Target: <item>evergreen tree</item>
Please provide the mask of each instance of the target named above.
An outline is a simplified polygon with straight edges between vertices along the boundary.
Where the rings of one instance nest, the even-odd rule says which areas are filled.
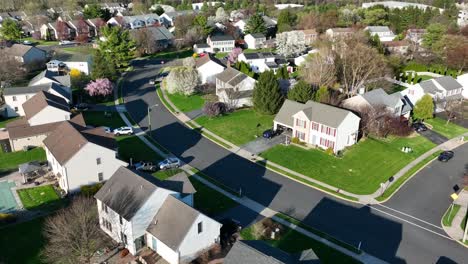
[[[267,31],[264,19],[263,19],[262,15],[258,14],[253,14],[247,22],[246,26],[245,31],[246,34],[261,33],[266,34]]]
[[[287,69],[287,66],[283,66],[281,67],[277,70],[277,71],[276,75],[278,79],[285,79],[285,80],[289,79],[289,73]]]
[[[0,35],[3,39],[11,41],[12,40],[16,40],[21,38],[21,28],[20,26],[15,20],[11,19],[5,19],[2,23],[1,27],[0,28]]]
[[[426,94],[418,101],[417,101],[413,110],[413,119],[416,120],[422,120],[429,119],[433,117],[434,109],[434,104],[433,100],[431,96],[427,94]]]
[[[279,111],[284,99],[282,94],[280,88],[279,84],[272,71],[266,71],[261,73],[258,80],[255,85],[252,98],[253,104],[255,111],[262,114],[266,114],[270,115],[275,114]]]
[[[287,8],[288,9],[283,9],[280,13],[278,17],[277,25],[278,31],[279,32],[291,31],[294,26],[296,25],[297,19],[297,15],[291,9]]]
[[[118,27],[103,27],[102,34],[105,41],[98,41],[98,48],[102,55],[113,65],[118,68],[123,68],[128,67],[130,60],[135,57],[135,50],[136,46],[135,41],[131,39],[128,30],[124,30]]]
[[[319,102],[328,102],[329,98],[330,98],[330,94],[328,88],[325,86],[321,86],[316,92],[314,97],[314,101]]]
[[[302,80],[301,80],[297,82],[297,84],[291,89],[290,89],[287,96],[289,100],[298,101],[296,102],[304,103],[308,101],[313,99],[314,95],[312,86]]]
[[[93,68],[91,74],[92,79],[97,80],[95,79],[107,78],[111,80],[115,80],[117,76],[117,73],[116,68],[112,61],[110,61],[104,56],[100,50],[96,50],[94,51],[93,62]]]

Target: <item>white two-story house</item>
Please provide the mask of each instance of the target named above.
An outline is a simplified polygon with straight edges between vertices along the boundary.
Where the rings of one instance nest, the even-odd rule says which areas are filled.
[[[170,264],[186,263],[195,258],[199,252],[215,244],[219,239],[221,224],[192,208],[195,190],[185,175],[176,175],[164,181],[160,181],[150,175],[139,175],[125,167],[120,167],[95,196],[97,202],[101,229],[116,241],[122,244],[134,255],[146,246],[153,250]]]
[[[251,100],[256,81],[252,78],[241,72],[231,67],[228,67],[222,72],[216,75],[216,93],[219,101],[225,103],[230,108],[238,108],[244,106],[251,106],[252,102]]]
[[[71,122],[63,122],[43,141],[49,165],[59,180],[60,187],[66,192],[73,192],[78,191],[81,186],[92,184],[104,181],[110,178],[115,171],[121,166],[126,166],[127,163],[117,158],[117,146],[114,138],[112,134],[106,133],[102,127],[92,128],[86,128],[85,126]]]
[[[224,64],[219,60],[213,56],[209,55],[211,54],[206,54],[206,55],[196,60],[196,68],[199,75],[201,84],[211,83],[215,83],[216,79],[216,75],[224,71],[225,67],[226,68]]]
[[[330,148],[336,153],[348,146],[355,144],[357,142],[360,118],[350,111],[328,105],[310,101],[304,104],[289,100],[285,100],[283,105],[274,119],[274,129],[281,127],[286,128],[292,131],[292,136],[298,138],[300,141],[326,149]]]
[[[251,34],[246,34],[248,35],[244,36],[244,40],[248,49],[259,49],[263,48],[266,41],[266,37],[264,34],[260,33],[255,33]]]
[[[288,62],[282,57],[278,55],[274,54],[270,52],[262,52],[260,53],[243,53],[238,56],[238,61],[248,63],[253,71],[257,73],[261,73],[267,70],[272,70],[276,73],[277,69],[282,66],[288,65]]]
[[[207,44],[210,46],[211,52],[217,53],[215,52],[231,52],[235,47],[235,40],[232,36],[228,35],[213,35],[207,37]]]

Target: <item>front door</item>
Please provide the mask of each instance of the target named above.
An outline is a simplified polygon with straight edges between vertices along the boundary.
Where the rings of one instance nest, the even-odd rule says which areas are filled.
[[[152,238],[152,248],[155,252],[157,249],[157,241],[153,236]]]
[[[146,244],[145,240],[145,236],[144,235],[140,237],[135,240],[135,248],[137,252],[143,248]]]

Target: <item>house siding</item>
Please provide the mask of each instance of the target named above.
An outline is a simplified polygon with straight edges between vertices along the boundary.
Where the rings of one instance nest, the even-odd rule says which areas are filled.
[[[210,83],[214,83],[216,80],[216,75],[224,71],[224,67],[214,62],[210,61],[197,69],[198,72],[200,77],[201,84]]]
[[[50,106],[48,106],[42,110],[38,113],[29,119],[28,121],[31,126],[35,126],[45,124],[51,123],[68,120],[70,119],[70,112],[61,110]]]
[[[173,250],[155,237],[148,233],[147,234],[147,241],[148,247],[155,251],[158,254],[165,260],[169,263],[172,264],[179,264],[179,253]]]
[[[41,135],[36,135],[24,138],[10,139],[10,144],[12,151],[19,151],[23,150],[24,147],[39,146],[43,146],[43,141],[47,136],[49,134],[39,134]]]

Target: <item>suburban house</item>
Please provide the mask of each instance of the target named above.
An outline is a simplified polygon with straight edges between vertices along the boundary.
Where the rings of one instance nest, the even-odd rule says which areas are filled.
[[[142,30],[146,30],[152,37],[151,41],[152,40],[156,41],[156,46],[161,49],[165,49],[173,44],[174,36],[166,27],[162,26],[156,26],[152,27],[148,27],[144,29],[141,28],[137,29],[130,30],[130,34],[133,39],[137,39],[138,37],[138,33]]]
[[[101,229],[113,239],[122,244],[134,255],[147,246],[154,251],[170,264],[186,263],[195,258],[203,250],[208,248],[219,241],[221,224],[201,213],[193,208],[195,190],[186,176],[180,174],[163,181],[158,180],[150,175],[141,175],[121,166],[96,194],[97,204]]]
[[[51,40],[74,39],[77,35],[77,29],[74,24],[73,24],[69,21],[66,20],[61,17],[60,17],[53,23],[48,23],[44,24],[40,27],[41,37],[42,39]]]
[[[265,242],[258,240],[239,240],[232,247],[224,259],[224,264],[245,264],[249,263],[262,264],[319,264],[320,260],[312,249],[304,250],[296,254],[289,254],[277,248],[275,248]]]
[[[364,30],[369,32],[371,36],[378,36],[381,42],[387,42],[392,41],[394,40],[396,36],[395,35],[390,29],[388,26],[367,26]]]
[[[206,54],[205,56],[201,57],[196,60],[196,68],[198,72],[200,79],[201,84],[210,83],[215,83],[216,81],[216,75],[224,71],[225,67],[225,65],[219,60],[213,56]]]
[[[30,99],[26,101],[23,105],[25,116],[9,123],[6,126],[9,138],[10,147],[12,151],[17,151],[34,146],[43,146],[43,140],[63,121],[70,120],[71,113],[67,102],[62,98],[47,92],[40,91]]]
[[[424,29],[409,29],[407,30],[406,39],[408,39],[410,41],[419,45],[423,44],[422,43],[423,38],[426,33],[426,30]]]
[[[241,72],[231,67],[228,67],[222,72],[216,75],[216,94],[218,97],[219,101],[226,103],[230,108],[237,108],[241,107],[245,105],[249,106],[253,105],[251,99],[256,81],[252,78]]]
[[[307,53],[299,55],[294,58],[294,64],[295,66],[299,66],[303,64],[309,56],[310,55],[318,52],[320,50],[316,49],[311,49],[313,50],[309,50]]]
[[[194,11],[198,11],[202,9],[202,7],[206,4],[207,6],[211,6],[213,7],[219,4],[224,5],[224,3],[223,2],[215,1],[207,1],[209,2],[204,1],[202,2],[196,3],[192,3],[192,8]]]
[[[54,131],[47,136],[43,141],[48,163],[52,170],[58,179],[60,188],[67,193],[78,191],[81,186],[97,183],[109,179],[120,166],[127,166],[126,162],[122,161],[117,158],[117,147],[115,139],[111,133],[106,133],[103,127],[91,128],[87,128],[85,123],[80,124],[68,121],[62,123],[56,127]]]
[[[356,31],[352,28],[329,28],[331,29],[327,29],[325,33],[327,37],[333,40],[335,40],[339,38],[344,38],[349,36],[353,34]]]
[[[248,49],[260,49],[264,47],[264,44],[266,40],[266,36],[264,34],[260,33],[252,33],[254,34],[249,34],[245,36],[244,35],[244,40]]]
[[[4,105],[3,114],[5,117],[24,116],[25,112],[22,105],[39,92],[44,91],[59,97],[65,100],[67,104],[71,102],[71,91],[65,87],[59,85],[59,84],[51,82],[52,83],[46,83],[23,87],[8,87],[4,88],[3,94],[5,103]]]
[[[91,71],[92,61],[91,56],[80,56],[80,59],[74,59],[72,55],[72,58],[67,58],[67,61],[58,60],[56,59],[49,61],[46,65],[48,71],[62,73],[68,73],[73,69],[79,70],[82,74],[89,75]]]
[[[391,54],[407,55],[410,47],[410,42],[405,39],[406,40],[396,41],[392,41],[384,42],[383,45],[387,52]]]
[[[135,29],[145,27],[155,26],[159,26],[159,16],[156,14],[144,14],[146,15],[124,16],[117,16],[113,17],[107,21],[107,24],[115,26],[121,26],[125,28],[131,29]]]
[[[456,80],[460,83],[463,87],[462,95],[464,99],[468,99],[468,74],[463,74],[459,76],[458,76]]]
[[[362,7],[365,8],[369,8],[375,6],[383,6],[390,9],[401,9],[411,7],[418,8],[424,10],[428,8],[435,9],[439,9],[442,13],[443,9],[428,5],[416,3],[407,2],[399,1],[377,1],[375,2],[370,2],[362,3]]]
[[[420,83],[414,85],[400,92],[403,96],[407,96],[413,105],[418,101],[426,94],[428,94],[434,99],[436,108],[435,111],[438,112],[443,112],[447,101],[454,100],[461,100],[463,97],[462,93],[463,91],[463,86],[456,80],[450,76],[443,76],[436,78],[427,80]]]
[[[276,74],[276,71],[279,67],[288,65],[287,60],[280,56],[270,52],[263,52],[261,53],[243,53],[238,56],[238,61],[248,63],[253,71],[257,73],[261,73],[267,70],[273,70]]]
[[[198,44],[194,44],[193,49],[194,52],[199,54],[204,53],[208,53],[212,52],[212,51],[211,47],[208,44],[202,43]]]
[[[71,101],[71,89],[70,91],[71,84],[71,80],[70,75],[60,75],[60,74],[56,72],[52,72],[48,70],[45,70],[40,73],[30,80],[29,85],[29,86],[43,84],[52,83],[56,83],[64,87],[68,91],[70,95],[69,98],[65,98],[66,100]]]
[[[352,145],[357,142],[360,118],[350,111],[328,105],[310,101],[304,104],[286,99],[283,105],[274,119],[274,130],[278,129],[278,127],[282,127],[292,131],[292,136],[298,138],[300,141],[326,149],[332,149],[335,154],[346,147]]]
[[[167,28],[172,27],[174,26],[174,22],[177,17],[184,15],[192,14],[194,12],[190,10],[179,10],[181,11],[176,11],[166,12],[159,16],[159,20],[160,24],[166,26]]]
[[[5,55],[13,58],[17,61],[28,67],[38,68],[43,63],[46,61],[47,57],[46,51],[29,45],[17,44],[12,44],[14,45],[4,47]]]
[[[402,116],[408,119],[413,106],[398,92],[388,95],[383,89],[379,88],[370,91],[363,94],[360,94],[345,100],[342,102],[342,106],[347,109],[353,110],[359,112],[363,110],[368,107],[375,109],[379,107],[383,107],[390,113],[397,117]]]
[[[309,29],[305,30],[295,30],[290,32],[296,32],[300,33],[304,35],[305,44],[307,45],[311,45],[313,42],[317,40],[318,36],[318,34],[316,30],[314,29]]]
[[[207,37],[207,43],[210,47],[211,48],[211,52],[230,52],[235,46],[235,39],[230,35],[212,35]]]
[[[234,26],[238,28],[239,33],[244,34],[248,19],[239,19],[234,22],[233,25]],[[269,17],[264,15],[263,18],[267,31],[272,29],[276,27],[277,23],[277,21]]]

